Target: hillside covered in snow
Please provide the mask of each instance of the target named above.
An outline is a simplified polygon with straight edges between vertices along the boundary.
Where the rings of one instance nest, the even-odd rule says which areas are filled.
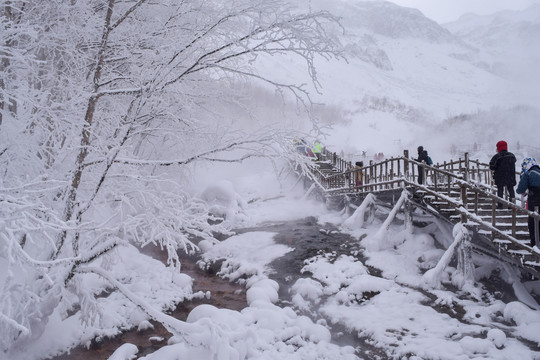
[[[399,6],[387,1],[371,1],[347,0],[330,2],[319,0],[310,2],[314,8],[327,9],[342,19],[343,31],[340,35],[346,60],[317,62],[321,93],[312,92],[315,101],[332,108],[331,116],[322,114],[326,121],[336,124],[326,141],[331,148],[353,155],[366,151],[370,153],[383,152],[388,155],[400,155],[403,148],[414,149],[420,142],[440,159],[449,157],[451,148],[465,149],[475,142],[491,153],[497,140],[505,139],[515,151],[518,144],[534,146],[537,142],[531,130],[539,119],[538,98],[540,88],[538,64],[540,59],[540,25],[539,6],[533,6],[523,11],[507,11],[488,16],[467,15],[458,21],[447,24],[439,24],[427,18],[418,10]],[[263,68],[282,73],[285,78],[295,77],[300,73],[295,63],[265,63]]]

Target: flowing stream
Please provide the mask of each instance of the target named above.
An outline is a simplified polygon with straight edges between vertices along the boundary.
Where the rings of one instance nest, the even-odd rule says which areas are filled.
[[[202,270],[196,265],[197,257],[185,255],[181,256],[182,262],[182,272],[193,278],[193,293],[211,291],[210,298],[197,299],[181,303],[170,315],[181,320],[185,320],[192,309],[200,304],[210,304],[219,308],[225,308],[235,310],[241,310],[247,306],[244,287],[220,278],[214,274]],[[52,360],[107,360],[115,350],[125,343],[130,343],[135,345],[139,348],[138,357],[150,354],[166,344],[168,339],[172,335],[160,324],[151,320],[154,328],[138,332],[136,328],[125,332],[113,338],[99,341],[93,341],[89,348],[81,346],[71,350],[70,354],[65,354],[52,358]],[[145,253],[165,262],[166,258],[165,254],[156,248],[149,248]]]
[[[304,260],[323,252],[348,253],[358,244],[348,235],[340,233],[335,228],[321,227],[313,217],[295,221],[264,224],[258,227],[241,229],[237,233],[244,233],[254,231],[265,231],[277,233],[275,241],[295,249],[283,257],[274,261],[271,266],[275,271],[269,276],[280,284],[280,305],[288,306],[290,299],[288,289],[301,275],[300,271],[304,264]],[[210,304],[220,308],[240,310],[247,306],[244,286],[233,283],[214,275],[218,269],[213,268],[208,271],[201,270],[196,263],[199,257],[180,254],[182,262],[182,272],[194,278],[193,292],[202,291],[211,291],[210,299],[198,299],[181,303],[171,315],[181,320],[185,320],[190,311],[195,307],[201,304]],[[71,350],[69,354],[58,356],[50,360],[107,360],[116,349],[126,342],[136,345],[139,349],[137,356],[141,357],[155,351],[167,343],[167,339],[171,336],[164,327],[158,323],[151,321],[155,328],[139,332],[135,329],[123,333],[113,338],[93,341],[88,348],[81,346]],[[145,249],[143,253],[166,262],[165,254],[154,247]],[[343,337],[344,331],[335,332]]]
[[[264,224],[255,228],[240,229],[237,233],[244,233],[254,231],[266,231],[276,233],[275,242],[290,246],[293,250],[269,264],[273,270],[269,277],[280,285],[278,306],[292,306],[289,288],[301,277],[307,277],[311,274],[302,274],[301,270],[304,266],[304,261],[317,255],[330,253],[335,257],[344,254],[355,256],[364,263],[363,253],[358,240],[340,232],[333,225],[327,224],[323,226],[317,223],[317,218],[309,217],[304,219],[288,222]],[[247,306],[244,286],[232,283],[215,275],[217,268],[206,271],[200,269],[196,264],[198,257],[182,255],[182,271],[194,279],[193,291],[211,291],[211,297],[181,303],[171,315],[184,321],[191,310],[201,304],[210,304],[220,308],[240,310]],[[132,343],[139,348],[138,357],[152,353],[167,343],[167,339],[171,336],[160,324],[153,322],[154,328],[139,332],[134,329],[113,338],[99,341],[93,341],[89,348],[83,347],[75,348],[68,354],[56,357],[51,360],[106,360],[120,346],[125,343]],[[329,325],[335,343],[353,346],[361,358],[366,358],[382,360],[390,359],[385,352],[371,345],[368,339],[361,339],[338,325]],[[510,286],[496,277],[492,277],[484,284],[490,287],[489,292],[506,302],[515,300],[515,296]],[[155,248],[144,252],[165,262],[164,254]],[[455,316],[445,308],[431,304],[435,310]],[[373,268],[368,269],[373,276],[380,276],[380,270]],[[313,318],[313,314],[302,314]],[[431,294],[424,294],[429,298]]]

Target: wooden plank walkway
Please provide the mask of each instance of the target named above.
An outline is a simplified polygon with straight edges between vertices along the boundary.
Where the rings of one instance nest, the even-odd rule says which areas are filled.
[[[360,169],[351,168],[352,163],[340,158],[335,154],[323,149],[321,160],[315,163],[310,174],[312,180],[328,198],[337,197],[356,197],[361,198],[371,192],[381,196],[406,189],[414,193],[414,200],[417,204],[433,209],[435,214],[455,223],[461,222],[476,226],[478,234],[489,241],[495,254],[505,255],[513,259],[516,264],[533,269],[540,273],[540,254],[533,251],[529,244],[529,234],[527,224],[528,215],[540,219],[540,214],[526,210],[520,202],[515,203],[496,197],[496,188],[493,184],[491,172],[488,165],[475,160],[470,160],[467,154],[461,159],[431,166],[410,159],[406,150],[404,156],[387,159],[376,163],[372,162]],[[417,180],[419,170],[424,173],[425,184],[419,184]],[[497,202],[503,203],[503,209],[497,209]],[[357,183],[357,179],[361,179],[361,184]]]

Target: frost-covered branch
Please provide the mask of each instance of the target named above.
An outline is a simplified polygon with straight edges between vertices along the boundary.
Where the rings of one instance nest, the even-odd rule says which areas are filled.
[[[176,335],[180,335],[184,337],[204,332],[205,328],[195,324],[186,323],[155,309],[143,299],[136,295],[105,271],[100,268],[94,267],[82,267],[78,269],[78,273],[93,273],[99,275],[105,279],[125,296],[153,319],[163,325],[167,330]]]
[[[317,87],[314,58],[340,57],[340,46],[327,29],[338,23],[328,12],[304,13],[279,0],[199,1],[171,1],[166,4],[144,0],[122,1],[115,0],[70,2],[30,0],[10,3],[22,6],[15,13],[1,12],[0,51],[4,60],[0,65],[0,99],[9,110],[2,113],[0,132],[0,227],[1,271],[9,275],[1,278],[0,327],[0,350],[38,338],[50,314],[64,316],[68,310],[79,309],[83,323],[97,315],[95,308],[97,290],[92,283],[79,282],[78,275],[86,265],[98,269],[92,273],[114,280],[107,270],[110,259],[122,243],[129,243],[138,247],[155,246],[167,252],[167,265],[177,271],[181,269],[179,251],[197,252],[197,240],[216,241],[216,233],[231,233],[231,218],[236,214],[187,192],[198,162],[239,162],[253,158],[282,159],[299,165],[303,172],[310,163],[294,152],[291,133],[256,122],[250,96],[242,99],[235,89],[263,82],[282,93],[287,91],[308,110],[311,103],[310,95],[303,85],[278,80],[270,73],[257,68],[257,59],[266,56],[293,56],[303,62],[308,75]],[[241,216],[243,209],[240,203],[235,211]]]
[[[208,158],[209,155],[221,153],[239,148],[245,145],[258,145],[270,139],[258,139],[256,140],[250,140],[234,142],[222,147],[201,153],[186,159],[172,160],[141,160],[122,158],[117,158],[115,162],[128,165],[158,165],[162,166],[181,165],[186,165],[197,160],[202,160],[200,159],[216,161],[235,162],[244,160],[255,155],[251,154],[247,155],[243,155],[237,159],[232,160],[228,159],[212,159]]]
[[[277,16],[272,16],[276,7],[284,5],[279,1],[269,1],[264,6],[248,4],[244,9],[235,11],[225,16],[214,24],[208,31],[207,36],[221,27],[232,25],[230,29],[234,29],[236,22],[250,22],[254,24],[246,34],[233,32],[231,40],[206,52],[194,59],[191,65],[180,63],[172,64],[172,59],[167,65],[172,67],[167,73],[172,75],[176,67],[182,70],[171,79],[164,82],[162,89],[172,85],[193,74],[215,68],[232,70],[235,66],[223,65],[234,60],[239,60],[244,57],[250,57],[252,62],[258,54],[294,54],[305,60],[308,67],[308,71],[314,83],[317,84],[317,78],[313,60],[316,54],[326,58],[340,57],[339,43],[334,39],[329,41],[330,37],[325,31],[322,22],[337,23],[337,19],[327,12],[321,12],[293,15],[288,8],[284,10]],[[261,13],[261,9],[269,11],[268,19],[273,19],[265,23],[267,14]],[[262,79],[269,80],[269,76],[261,76]],[[178,52],[173,58],[177,58]]]
[[[29,334],[30,330],[26,327],[21,325],[14,320],[6,316],[2,313],[0,311],[0,320],[13,328],[17,331],[21,332],[21,334],[25,336]]]

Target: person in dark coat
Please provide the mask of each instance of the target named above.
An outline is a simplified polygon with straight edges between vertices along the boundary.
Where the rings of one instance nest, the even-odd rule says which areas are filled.
[[[521,164],[523,172],[520,179],[516,192],[520,194],[528,193],[527,209],[534,212],[535,207],[540,207],[540,168],[537,164],[535,158],[525,158]],[[536,252],[540,252],[540,251],[536,245],[535,234],[535,218],[529,216],[528,221],[528,225],[531,244]],[[540,228],[540,221],[538,221],[539,230]]]
[[[515,167],[516,159],[513,153],[508,152],[507,143],[504,141],[500,141],[496,144],[497,150],[497,154],[494,155],[490,161],[490,169],[494,171],[494,181],[497,187],[497,196],[501,198],[503,197],[505,187],[507,188],[510,200],[513,203],[515,198],[514,187],[516,184],[516,180]],[[502,209],[503,205],[502,203],[498,203],[497,209]]]
[[[426,163],[427,165],[428,161],[428,156],[426,150],[425,152],[423,146],[419,146],[417,149],[418,153],[418,157],[415,161]],[[418,182],[419,184],[423,184],[424,176],[424,169],[420,166],[418,166]]]

